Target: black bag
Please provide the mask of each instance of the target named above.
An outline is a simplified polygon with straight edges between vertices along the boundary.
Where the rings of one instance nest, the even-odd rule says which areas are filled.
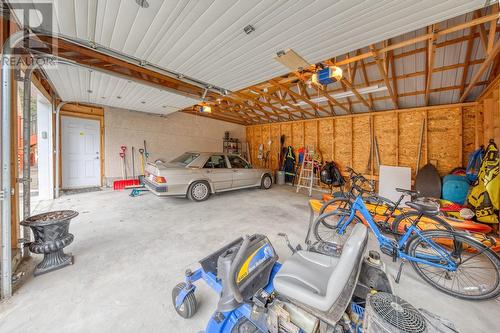
[[[321,170],[320,175],[320,179],[322,183],[336,187],[344,186],[345,182],[345,181],[340,172],[340,171],[334,162],[327,162],[323,167]]]

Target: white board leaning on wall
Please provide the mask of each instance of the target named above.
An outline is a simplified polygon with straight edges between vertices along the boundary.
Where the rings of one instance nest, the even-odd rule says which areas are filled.
[[[380,196],[387,198],[395,202],[398,200],[401,194],[394,189],[398,188],[407,189],[411,189],[411,168],[405,167],[400,167],[380,165],[379,174],[379,190],[378,192]],[[402,204],[411,199],[409,197],[402,200]]]

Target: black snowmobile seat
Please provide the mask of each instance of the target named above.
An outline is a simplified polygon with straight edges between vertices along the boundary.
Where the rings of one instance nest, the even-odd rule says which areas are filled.
[[[421,214],[436,215],[439,213],[439,205],[435,202],[431,200],[424,198],[420,198],[420,199],[410,202],[406,202],[407,206],[416,210]]]

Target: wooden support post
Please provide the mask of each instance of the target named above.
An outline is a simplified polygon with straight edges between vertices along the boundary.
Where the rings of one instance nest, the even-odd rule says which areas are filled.
[[[459,145],[459,162],[457,165],[461,167],[463,166],[463,107],[459,107],[460,116],[459,121],[459,135],[458,139]]]
[[[399,113],[396,113],[396,124],[395,128],[396,132],[396,152],[395,150],[396,158],[396,166],[399,166]]]
[[[384,69],[384,67],[379,55],[380,50],[377,50],[374,45],[370,45],[370,48],[374,55],[374,57],[378,67],[379,73],[383,79],[395,108],[397,109],[399,108],[397,99],[394,93],[388,78],[387,72]]]
[[[430,93],[432,82],[432,78],[434,63],[435,56],[436,42],[434,30],[435,30],[435,25],[427,27],[429,35],[430,33],[433,37],[428,40],[427,51],[427,55],[426,78],[425,101],[425,106],[429,106]]]
[[[496,32],[497,19],[495,19],[490,21],[489,31],[487,49],[487,54],[489,54],[492,52],[494,44]],[[498,1],[497,3],[493,5],[492,10],[492,14],[498,14]]]
[[[350,166],[352,169],[353,165],[353,123],[354,119],[352,116],[350,119]]]

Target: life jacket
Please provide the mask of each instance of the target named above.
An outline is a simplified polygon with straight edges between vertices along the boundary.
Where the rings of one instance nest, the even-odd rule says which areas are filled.
[[[499,223],[497,212],[500,207],[500,158],[498,149],[494,142],[491,140],[486,149],[477,178],[472,187],[467,198],[468,204],[475,208],[476,217],[478,221],[488,223]]]

